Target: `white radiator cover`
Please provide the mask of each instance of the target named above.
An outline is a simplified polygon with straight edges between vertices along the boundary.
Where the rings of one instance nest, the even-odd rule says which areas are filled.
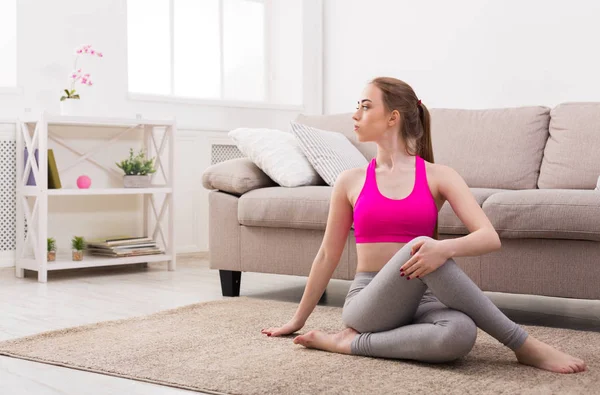
[[[14,266],[16,243],[16,155],[15,124],[7,123],[0,123],[0,267],[9,267]]]
[[[16,166],[16,142],[13,140],[0,140],[0,217],[0,251],[14,251],[16,247]]]

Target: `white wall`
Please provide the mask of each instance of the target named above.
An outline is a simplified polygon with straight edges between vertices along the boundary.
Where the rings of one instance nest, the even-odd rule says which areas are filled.
[[[261,127],[287,129],[290,121],[300,112],[322,113],[322,0],[304,0],[302,29],[304,47],[296,50],[302,53],[303,71],[303,106],[294,106],[267,108],[242,108],[217,105],[130,100],[127,91],[126,0],[64,0],[56,1],[34,0],[19,0],[17,14],[18,94],[0,94],[0,123],[15,119],[27,111],[36,114],[44,110],[54,113],[59,113],[59,99],[72,67],[74,48],[84,44],[91,44],[105,55],[103,59],[81,57],[80,64],[92,73],[95,86],[81,88],[83,115],[91,115],[134,118],[139,113],[145,118],[177,118],[179,137],[176,149],[178,156],[176,209],[177,237],[177,252],[208,251],[207,216],[207,191],[201,185],[201,174],[210,164],[210,143],[231,143],[225,132],[238,127]],[[84,232],[86,228],[75,224],[77,207],[85,212],[86,202],[78,202],[71,210],[65,222],[56,216],[63,215],[68,207],[55,203],[55,228],[52,233],[63,246],[74,232]],[[99,214],[87,222],[96,226],[102,222],[103,214]],[[136,216],[135,207],[128,203],[121,210],[131,210],[130,215]],[[67,174],[65,179],[69,185],[73,183],[75,174]],[[83,173],[95,167],[89,165],[76,170]]]
[[[559,1],[476,0],[436,1],[376,0],[367,2],[355,0],[326,0],[324,6],[324,112],[332,113],[353,111],[364,85],[372,78],[382,75],[396,77],[409,83],[428,107],[465,108],[487,108],[538,105],[553,106],[564,101],[600,101],[600,53],[598,49],[600,2],[589,0]]]

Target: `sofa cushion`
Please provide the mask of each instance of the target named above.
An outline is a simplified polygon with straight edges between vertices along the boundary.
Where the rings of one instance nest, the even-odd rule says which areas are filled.
[[[431,109],[432,139],[435,162],[450,166],[462,175],[469,187],[512,189],[528,189],[536,187],[543,153],[548,135],[549,108],[536,106],[530,107],[478,110],[440,109]]]
[[[364,155],[366,159],[370,161],[376,155],[377,147],[374,142],[359,142],[354,131],[354,120],[352,119],[353,113],[341,113],[343,114],[325,115],[317,115],[311,116],[300,114],[295,119],[296,122],[302,124],[323,130],[332,131],[341,133],[348,138],[353,145]]]
[[[458,218],[448,201],[446,201],[440,210],[438,216],[438,230],[439,234],[443,234],[464,235],[469,234],[469,231],[459,218]],[[473,195],[480,206],[493,194],[506,191],[505,189],[482,188],[470,188]]]
[[[542,238],[587,240],[600,241],[600,193],[592,190],[575,190],[559,189],[537,190],[530,190],[499,192],[492,195],[483,203],[484,211],[501,237],[506,238]]]
[[[236,158],[214,164],[210,166],[203,172],[202,179],[203,188],[214,190],[218,190],[239,196],[253,189],[263,188],[278,185],[272,180],[248,158]]]
[[[304,186],[293,188],[275,187],[256,189],[241,196],[238,205],[238,220],[241,225],[250,226],[275,227],[306,229],[325,229],[331,195],[334,187],[326,186]]]
[[[547,142],[544,153],[544,157],[542,161],[538,183],[538,188],[579,189],[594,189],[600,173],[600,103],[563,103],[552,109],[549,129],[550,137]]]
[[[238,208],[238,220],[240,224],[249,226],[277,227],[311,229],[325,229],[326,225],[331,195],[333,188],[326,186],[304,186],[296,188],[286,188],[278,187],[264,188],[251,191],[240,197]],[[469,232],[454,213],[450,205],[446,201],[439,214],[439,233],[463,235]],[[472,188],[471,191],[480,205],[491,195],[505,190],[477,188]]]

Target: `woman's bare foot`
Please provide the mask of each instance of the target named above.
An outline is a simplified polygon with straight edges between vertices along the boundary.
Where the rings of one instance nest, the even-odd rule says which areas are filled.
[[[515,354],[519,362],[523,364],[558,373],[577,373],[587,370],[586,364],[583,360],[574,357],[557,350],[549,345],[538,340],[529,335],[524,343],[519,349],[515,350]]]
[[[329,334],[322,331],[314,330],[302,335],[295,337],[293,341],[296,344],[300,344],[308,348],[314,348],[326,351],[347,354],[351,354],[351,345],[352,341],[358,333],[357,331],[352,328],[347,328],[339,333]]]

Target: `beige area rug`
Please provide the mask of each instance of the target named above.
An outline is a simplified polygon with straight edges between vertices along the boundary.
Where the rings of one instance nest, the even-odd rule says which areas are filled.
[[[101,323],[45,333],[0,343],[0,354],[40,362],[176,387],[212,393],[245,394],[388,394],[446,393],[465,394],[503,393],[508,394],[572,394],[597,393],[600,380],[600,333],[526,326],[529,333],[550,344],[584,359],[588,365],[588,372],[568,375],[556,374],[518,364],[513,353],[481,330],[474,348],[468,356],[452,363],[439,365],[336,354],[305,348],[292,342],[294,336],[271,338],[259,333],[262,328],[284,324],[297,309],[297,303],[281,302],[242,297],[197,304],[142,317]],[[341,308],[317,306],[300,334],[316,328],[334,332],[344,328],[341,319]]]

